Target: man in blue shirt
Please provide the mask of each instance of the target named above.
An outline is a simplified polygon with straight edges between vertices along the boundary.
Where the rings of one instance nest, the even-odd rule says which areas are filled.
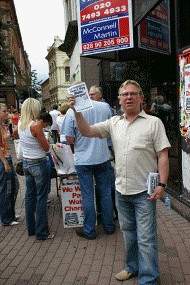
[[[91,99],[92,100],[100,102],[104,102],[109,107],[112,114],[113,116],[114,114],[114,109],[106,102],[105,101],[103,97],[103,91],[101,87],[97,85],[92,85],[89,90],[89,95]],[[113,166],[112,166],[110,162],[110,172],[111,180],[112,198],[113,206],[115,217],[115,219],[118,219],[118,212],[115,203],[115,174]],[[114,154],[111,137],[107,138],[107,141],[110,152],[110,154],[114,161]],[[99,211],[101,212],[100,202],[99,195],[100,197],[98,189],[96,189],[96,202],[98,210]]]
[[[102,215],[102,222],[106,234],[113,234],[115,231],[115,225],[113,217],[113,209],[111,191],[110,162],[110,155],[107,143],[107,139],[92,138],[88,138],[81,135],[76,125],[75,116],[73,110],[69,109],[62,127],[61,133],[65,134],[69,145],[74,143],[75,165],[79,181],[82,197],[82,205],[84,212],[84,219],[83,228],[76,230],[76,234],[87,239],[96,239],[96,213],[94,197],[94,180],[100,192]],[[112,115],[108,105],[101,102],[92,101],[93,108],[82,112],[85,118],[90,125],[109,119]]]

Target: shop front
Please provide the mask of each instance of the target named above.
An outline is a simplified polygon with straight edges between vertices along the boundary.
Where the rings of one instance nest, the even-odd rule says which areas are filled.
[[[85,44],[85,51],[81,58],[86,60],[94,59],[98,60],[99,76],[99,81],[92,84],[98,84],[103,88],[104,98],[116,111],[119,111],[118,98],[118,89],[121,83],[128,79],[134,79],[141,85],[145,98],[144,107],[149,112],[151,108],[154,104],[164,104],[167,110],[164,115],[163,113],[155,114],[163,120],[165,125],[167,134],[171,144],[171,149],[169,150],[170,168],[170,173],[167,191],[174,197],[185,205],[190,206],[189,200],[190,190],[190,173],[188,169],[189,162],[187,158],[187,153],[189,150],[188,140],[182,137],[181,131],[182,119],[183,115],[181,112],[181,92],[179,95],[180,79],[179,57],[190,45],[190,24],[189,20],[190,14],[190,4],[189,0],[174,0],[176,1],[165,0],[157,1],[135,0],[131,2],[132,4],[133,26],[133,42],[129,48],[114,48],[104,53],[100,51],[93,53],[89,50],[96,45]],[[82,71],[82,78],[90,87],[92,74],[88,71]],[[90,35],[89,42],[92,42],[92,38],[93,32],[98,30],[91,28],[89,31]],[[186,106],[189,111],[189,99],[186,98]],[[116,7],[113,9],[109,8],[107,12],[116,11]],[[110,1],[102,1],[109,6]],[[102,27],[99,23],[98,29],[102,31]],[[99,48],[103,44],[98,40]],[[115,41],[108,42],[114,46]],[[109,23],[108,28],[115,26]],[[186,150],[184,156],[184,146],[185,144]],[[95,66],[92,73],[95,74]],[[85,33],[84,42],[86,39],[86,31]],[[119,31],[124,34],[124,30]],[[98,9],[99,6],[93,6]],[[103,36],[109,35],[104,33]],[[104,43],[108,43],[107,39]],[[188,121],[187,118],[183,119]]]
[[[182,187],[181,154],[181,147],[179,123],[179,114],[178,75],[177,55],[175,38],[176,33],[175,22],[175,4],[171,1],[164,0],[159,3],[152,11],[147,14],[145,18],[142,18],[140,23],[135,26],[133,31],[134,41],[134,47],[130,49],[119,50],[112,53],[113,57],[111,59],[111,53],[104,58],[105,53],[99,55],[97,54],[93,57],[100,57],[99,70],[99,83],[103,89],[105,100],[117,111],[119,110],[118,99],[118,89],[121,83],[128,79],[136,80],[141,86],[145,97],[144,107],[146,111],[161,118],[165,126],[167,134],[171,144],[171,148],[169,152],[170,162],[170,172],[168,186],[168,192],[176,197],[181,197],[183,192]],[[154,113],[151,109],[152,104],[162,104],[167,109]]]
[[[103,89],[105,99],[114,109],[118,111],[119,107],[117,98],[119,85],[127,79],[133,79],[140,83],[145,96],[145,108],[149,111],[154,101],[161,99],[166,106],[168,105],[168,112],[164,114],[165,117],[164,122],[167,134],[171,144],[171,149],[169,150],[170,168],[170,172],[167,191],[180,202],[189,207],[190,189],[190,95],[190,79],[190,67],[190,60],[186,60],[186,57],[190,59],[190,50],[187,50],[184,57],[184,52],[190,45],[190,36],[189,32],[190,28],[189,18],[190,14],[190,3],[186,0],[180,1],[159,1],[150,7],[146,6],[148,12],[144,10],[144,15],[141,7],[134,6],[135,14],[133,31],[134,41],[134,47],[130,49],[119,50],[114,52],[92,55],[91,57],[100,58],[99,69],[99,83]],[[183,79],[186,83],[183,87],[181,69],[183,69]],[[190,220],[190,216],[186,211],[185,216]],[[159,115],[163,121],[163,113]],[[141,10],[141,13],[137,13],[137,9]],[[181,65],[185,63],[185,68]],[[177,207],[175,204],[175,208],[180,211]],[[181,64],[179,67],[179,58]],[[162,39],[162,42],[158,39]]]

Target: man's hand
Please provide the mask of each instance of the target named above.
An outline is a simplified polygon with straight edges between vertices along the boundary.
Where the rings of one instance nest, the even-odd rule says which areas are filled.
[[[160,186],[157,186],[152,194],[149,198],[146,199],[151,200],[155,200],[160,199],[162,195],[164,192],[164,188]]]
[[[74,109],[75,101],[74,95],[70,94],[67,95],[68,103],[69,107],[73,109],[73,111],[75,111],[76,113],[75,107]]]

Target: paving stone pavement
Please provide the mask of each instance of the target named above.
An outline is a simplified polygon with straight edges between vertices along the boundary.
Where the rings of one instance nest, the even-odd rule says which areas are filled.
[[[114,277],[116,273],[124,268],[124,262],[125,258],[123,238],[119,228],[118,221],[116,223],[116,232],[112,235],[106,235],[103,231],[101,224],[97,226],[98,236],[96,240],[86,240],[77,236],[73,228],[67,229],[63,228],[62,211],[61,199],[56,196],[55,178],[52,182],[52,190],[49,196],[51,203],[49,207],[49,219],[50,231],[55,233],[54,239],[43,241],[37,241],[34,236],[28,237],[25,226],[25,216],[24,199],[25,185],[23,177],[19,177],[20,183],[20,190],[18,196],[16,208],[17,214],[21,214],[19,225],[6,227],[0,226],[0,285],[37,285],[118,285],[137,285],[139,281],[135,278],[122,282],[117,281]],[[173,210],[167,211],[163,202],[158,201],[157,208],[158,218],[159,259],[161,275],[160,282],[163,285],[190,285],[190,223]]]

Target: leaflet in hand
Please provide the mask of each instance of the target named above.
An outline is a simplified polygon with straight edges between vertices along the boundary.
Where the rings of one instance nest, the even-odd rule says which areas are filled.
[[[159,180],[159,174],[157,173],[152,173],[150,172],[147,179],[147,192],[150,196],[154,191],[154,189],[158,186]]]
[[[82,83],[77,84],[72,86],[67,89],[68,93],[74,95],[75,99],[75,110],[78,112],[87,110],[93,108],[93,106],[90,98],[88,92],[86,85],[83,81]]]

